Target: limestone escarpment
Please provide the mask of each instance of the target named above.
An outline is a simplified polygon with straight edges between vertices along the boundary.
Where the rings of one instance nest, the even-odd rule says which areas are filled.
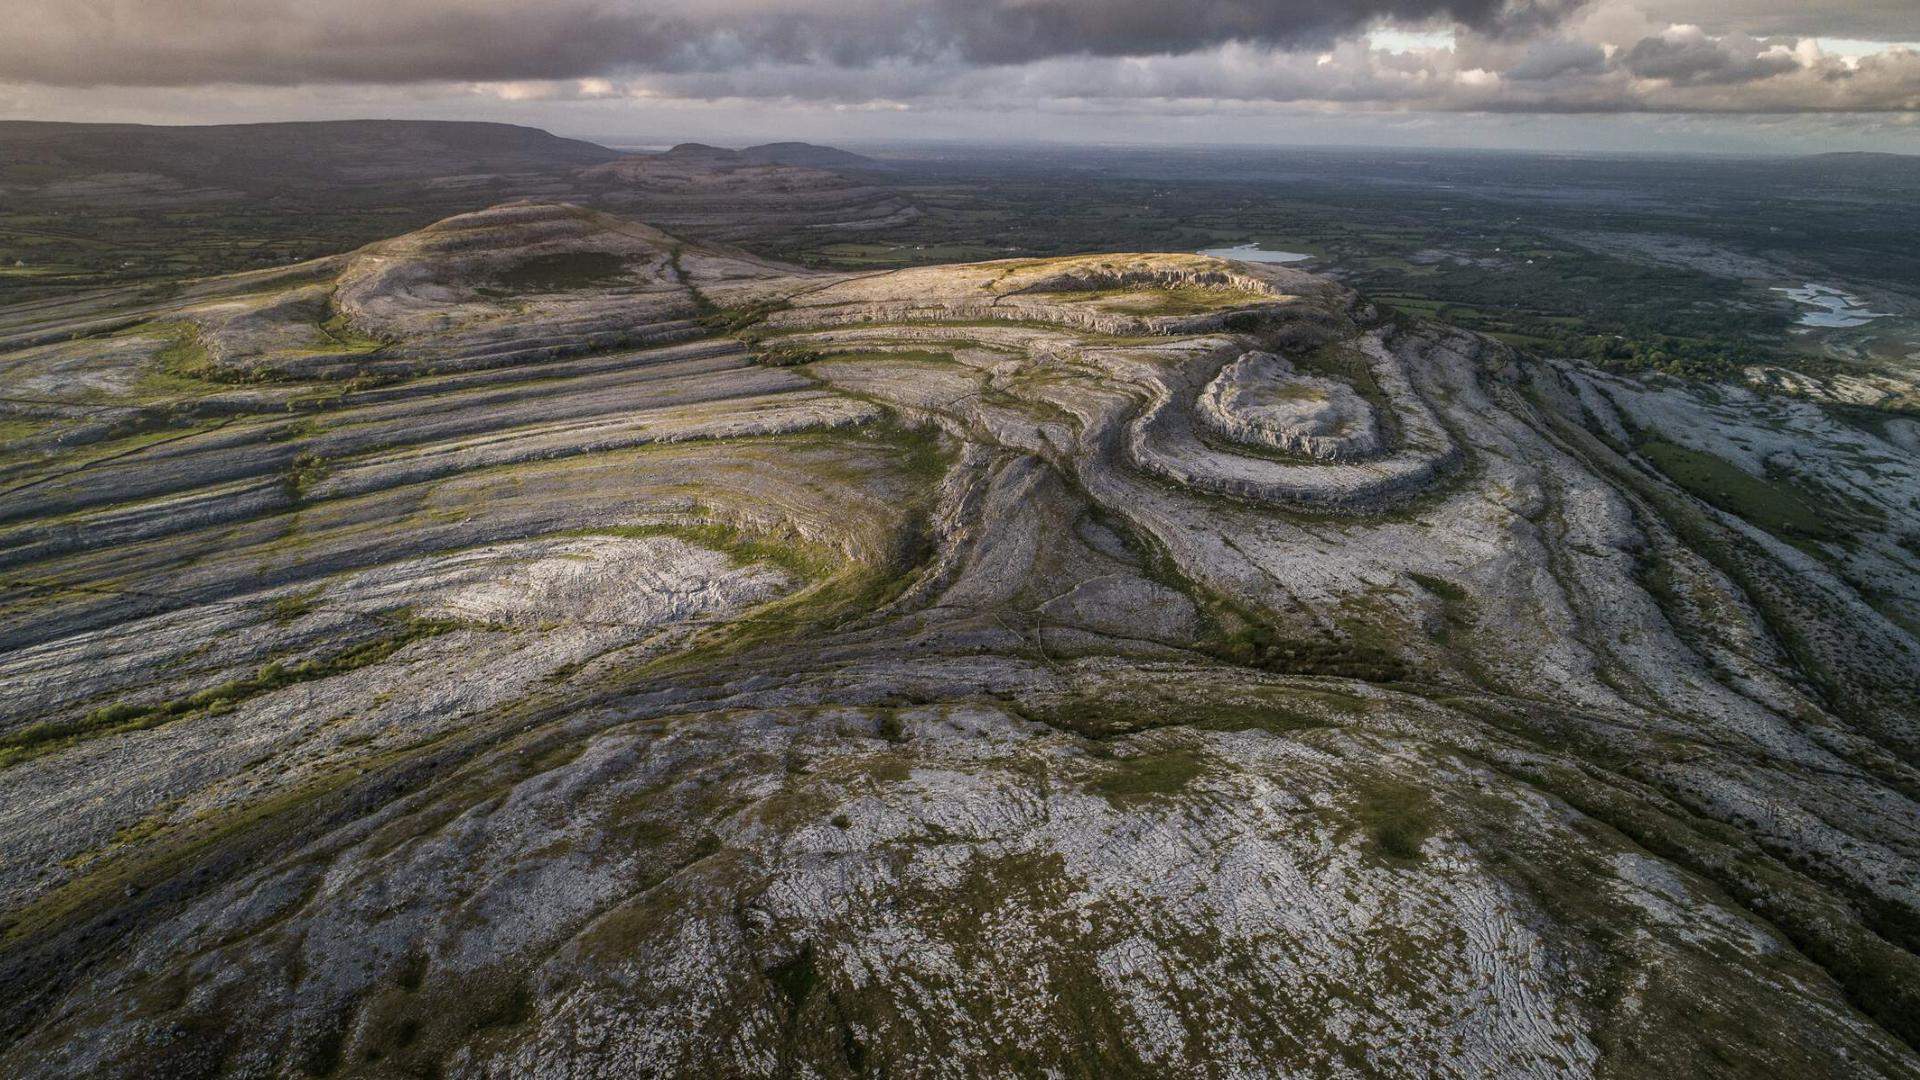
[[[809,274],[553,208],[505,208],[308,269],[298,281],[201,284],[173,310],[102,307],[74,315],[79,341],[9,354],[33,378],[84,371],[97,399],[42,407],[0,458],[0,782],[0,1071],[27,1076],[355,1074],[972,1075],[1031,1070],[1150,1074],[1697,1075],[1728,1067],[1807,1075],[1912,1076],[1916,819],[1912,535],[1920,466],[1898,430],[1858,431],[1819,410],[1606,377],[1430,323],[1386,323],[1338,284],[1290,271],[1154,254],[1017,261],[861,275]],[[385,328],[353,363],[251,384],[157,376],[187,323],[245,353],[268,324],[320,334],[341,297]],[[1790,471],[1790,498],[1856,515],[1845,538],[1782,505],[1712,504],[1663,470],[1705,454],[1754,478]],[[614,277],[489,296],[531,250],[619,255]],[[570,338],[582,328],[690,341],[596,350]],[[1322,392],[1331,413],[1277,408],[1287,385]]]
[[[1009,321],[1060,325],[1116,336],[1205,334],[1235,326],[1249,330],[1266,324],[1275,333],[1321,335],[1345,317],[1353,296],[1321,279],[1276,267],[1229,267],[1221,261],[1198,256],[1115,256],[1046,260],[1023,259],[954,266],[912,268],[881,274],[860,275],[794,296],[788,309],[769,314],[765,324],[776,329],[863,323]]]

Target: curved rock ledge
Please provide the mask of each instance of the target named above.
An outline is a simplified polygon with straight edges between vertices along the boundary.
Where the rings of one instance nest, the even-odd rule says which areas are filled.
[[[1211,376],[1183,373],[1155,387],[1153,404],[1129,427],[1128,452],[1133,465],[1167,479],[1208,492],[1267,503],[1357,512],[1388,507],[1419,494],[1461,461],[1461,450],[1417,393],[1405,373],[1406,358],[1388,346],[1385,331],[1373,331],[1355,343],[1390,409],[1399,434],[1397,448],[1363,463],[1290,463],[1233,452],[1202,440],[1195,426],[1207,424],[1206,394],[1198,388],[1215,382],[1241,358],[1220,359]]]

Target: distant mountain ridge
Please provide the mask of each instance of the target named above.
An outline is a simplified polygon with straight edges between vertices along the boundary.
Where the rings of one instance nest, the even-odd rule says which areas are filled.
[[[182,183],[245,190],[269,189],[304,183],[401,181],[466,173],[513,173],[569,170],[616,159],[620,154],[592,143],[560,137],[536,128],[485,122],[392,120],[346,120],[179,127],[123,124],[80,124],[0,121],[0,185],[63,183],[101,175],[136,173],[157,174]]]
[[[0,224],[25,227],[0,231],[0,265],[19,272],[0,277],[0,300],[154,276],[196,276],[252,269],[347,250],[403,229],[489,205],[528,198],[593,205],[726,241],[793,230],[885,228],[913,220],[920,212],[887,183],[883,164],[829,147],[790,142],[734,150],[689,143],[667,153],[633,154],[519,125],[451,121],[349,120],[184,127],[0,121]],[[125,215],[138,215],[141,227],[128,230]]]
[[[1920,155],[1872,151],[1844,151],[1811,155],[1795,159],[1791,164],[1801,169],[1814,170],[1831,175],[1836,172],[1863,178],[1885,178],[1889,180],[1909,181],[1920,175]]]
[[[146,199],[186,191],[266,194],[322,184],[359,186],[475,177],[540,174],[570,177],[581,169],[621,160],[628,155],[591,142],[561,137],[538,128],[491,122],[396,120],[340,120],[197,126],[0,121],[0,188],[23,194],[99,199]],[[885,170],[885,163],[843,150],[800,142],[779,142],[734,150],[694,143],[681,144],[659,157],[729,166],[769,165],[826,170]]]

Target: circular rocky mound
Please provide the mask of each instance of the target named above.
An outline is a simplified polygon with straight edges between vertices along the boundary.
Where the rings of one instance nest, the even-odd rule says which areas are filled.
[[[1379,425],[1372,406],[1352,388],[1335,380],[1298,374],[1286,360],[1267,352],[1248,352],[1222,370],[1201,395],[1197,412],[1207,427],[1228,438],[1276,450],[1329,461],[1351,460],[1376,455],[1383,449]]]

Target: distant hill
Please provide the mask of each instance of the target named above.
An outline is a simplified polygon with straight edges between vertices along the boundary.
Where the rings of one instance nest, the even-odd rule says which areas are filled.
[[[1920,165],[1920,155],[1870,151],[1842,151],[1808,155],[1805,160],[1819,161],[1852,162],[1866,161],[1879,162],[1898,162],[1910,165]]]
[[[697,143],[683,143],[663,152],[635,154],[577,171],[578,199],[660,225],[692,230],[704,236],[737,242],[753,235],[798,228],[884,227],[912,220],[921,212],[874,171],[879,163],[833,148],[791,142],[734,150]]]
[[[748,147],[737,151],[700,143],[683,143],[670,148],[663,156],[675,159],[755,164],[782,165],[827,170],[844,169],[886,169],[888,165],[877,160],[837,148],[801,142],[779,142]]]
[[[869,157],[836,148],[800,142],[781,142],[749,147],[739,152],[741,157],[750,161],[826,169],[847,168],[873,169],[887,167],[884,163]]]
[[[471,122],[357,120],[187,127],[0,121],[0,270],[0,304],[124,281],[206,275],[275,266],[345,250],[462,212],[525,197],[592,205],[729,242],[799,229],[882,228],[912,220],[921,213],[866,158],[828,147],[783,143],[738,150],[688,143],[666,152],[630,155],[526,126]]]
[[[675,145],[660,156],[677,160],[731,162],[741,161],[741,152],[706,144],[689,142]]]
[[[187,185],[258,191],[315,183],[377,183],[466,174],[563,171],[616,159],[620,154],[592,143],[562,138],[538,129],[498,123],[436,121],[354,120],[180,127],[115,124],[0,122],[0,185],[48,186],[130,174],[145,174]]]
[[[1793,158],[1774,167],[1777,176],[1795,184],[1816,187],[1822,191],[1843,190],[1861,192],[1874,199],[1920,197],[1920,155],[1865,151],[1826,153]]]

